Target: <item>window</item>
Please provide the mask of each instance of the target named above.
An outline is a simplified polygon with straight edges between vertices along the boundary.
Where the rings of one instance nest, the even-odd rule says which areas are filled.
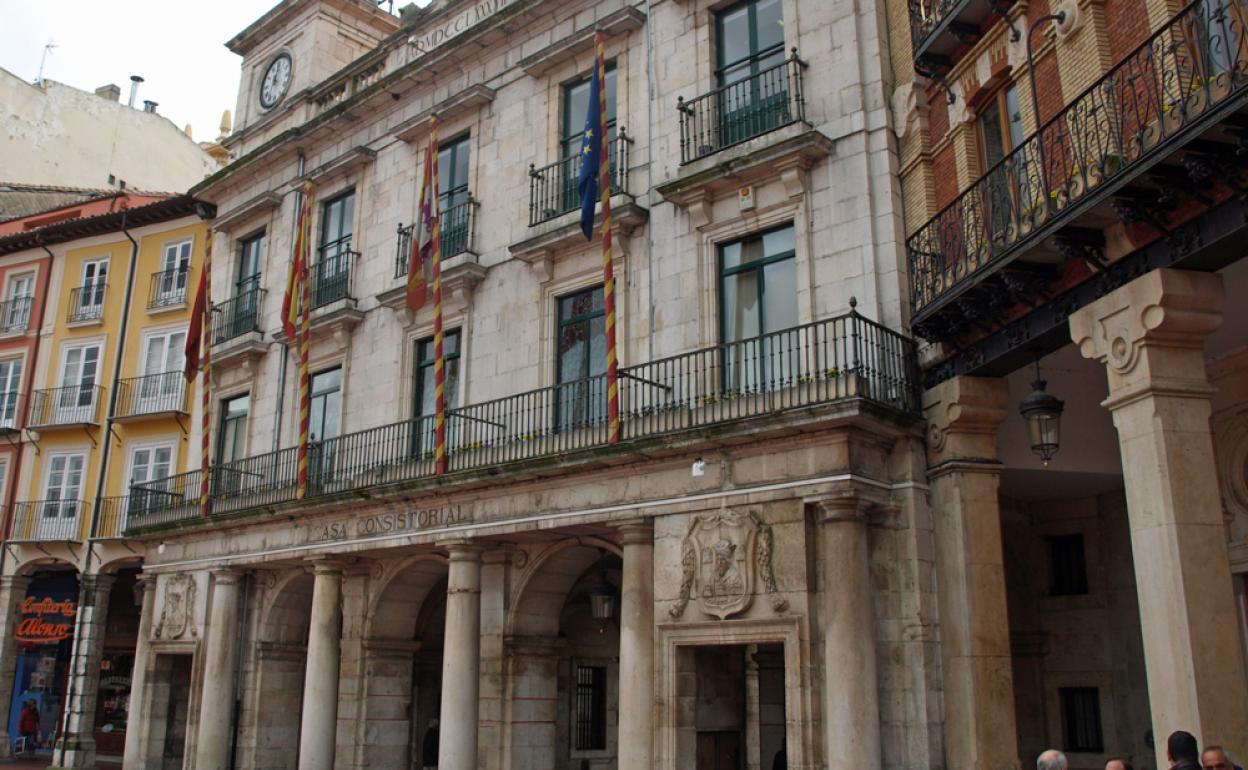
[[[7,332],[14,332],[23,331],[28,327],[32,303],[34,279],[34,274],[27,273],[10,278],[8,287],[7,298],[3,313],[0,317],[0,331]]]
[[[186,330],[178,330],[154,333],[146,336],[143,364],[143,377],[140,383],[138,412],[162,411],[182,407],[184,361],[186,341]]]
[[[310,428],[309,435],[310,441],[323,441],[334,438],[338,435],[341,409],[341,367],[337,367],[312,375],[311,382]]]
[[[236,296],[248,293],[259,286],[259,280],[264,259],[265,241],[264,232],[240,240],[239,248],[235,289]]]
[[[1069,535],[1051,536],[1046,538],[1049,548],[1052,581],[1050,595],[1057,596],[1083,595],[1089,592],[1084,542],[1082,533]]]
[[[50,456],[48,462],[48,469],[40,515],[42,529],[45,535],[60,534],[60,529],[54,526],[55,519],[69,519],[77,516],[81,494],[85,456],[81,454],[59,454]]]
[[[129,476],[131,485],[145,483],[166,478],[170,475],[173,461],[173,447],[169,445],[149,447],[139,447],[134,449],[131,456],[131,470]]]
[[[792,121],[789,107],[787,74],[781,67],[785,58],[781,0],[749,0],[718,13],[716,19],[717,46],[716,77],[718,88],[718,147],[722,148],[774,129]]]
[[[730,390],[766,389],[784,386],[796,362],[787,359],[795,348],[775,333],[798,326],[794,230],[792,224],[721,246],[719,252],[721,283],[721,340],[725,346],[724,387]]]
[[[435,443],[436,388],[435,367],[435,348],[433,338],[426,338],[416,342],[415,397],[415,416],[418,422],[415,438],[414,454],[418,454],[423,450],[432,451]],[[460,345],[460,330],[444,331],[443,348],[445,371],[444,395],[446,408],[450,410],[458,406]],[[448,419],[448,445],[454,444],[456,422]]]
[[[69,346],[64,349],[61,371],[60,385],[54,407],[56,411],[54,423],[89,422],[93,420],[96,391],[95,386],[100,362],[101,348],[99,342],[90,344]]]
[[[77,298],[72,307],[71,321],[95,320],[102,317],[110,261],[104,259],[84,261],[82,275],[82,281],[78,291]]]
[[[606,355],[605,316],[603,289],[599,286],[558,299],[557,358],[557,372],[556,429],[563,430],[602,423],[606,415],[605,384]]]
[[[21,380],[23,365],[22,359],[13,359],[5,361],[0,361],[0,429],[17,429],[18,403],[21,388]]]
[[[1017,88],[1012,82],[996,94],[979,114],[978,120],[983,171],[986,172],[998,163],[1023,141],[1023,127]]]
[[[1059,688],[1063,729],[1063,749],[1068,752],[1101,753],[1104,749],[1098,688],[1094,687]]]
[[[162,254],[161,267],[154,284],[155,295],[150,303],[154,308],[178,304],[185,302],[188,271],[193,243],[190,239],[165,245]]]
[[[217,464],[224,465],[243,458],[247,439],[247,425],[250,402],[249,393],[223,400],[221,404],[221,412],[217,459]]]
[[[441,253],[444,258],[461,253],[467,249],[469,222],[468,202],[469,190],[470,137],[465,136],[439,146],[439,210],[441,214]]]
[[[580,750],[602,750],[607,748],[606,736],[607,708],[606,690],[607,668],[599,666],[577,666],[575,717],[575,749]]]
[[[579,207],[579,193],[580,159],[590,95],[592,74],[563,86],[563,111],[560,140],[561,158],[568,161],[562,165],[563,210],[571,210]],[[614,64],[608,64],[605,76],[605,97],[607,110],[608,148],[612,180],[615,180],[616,155],[611,148],[616,136],[617,108],[616,100],[617,86],[616,70]]]
[[[313,307],[318,307],[347,297],[349,292],[349,281],[354,209],[354,190],[324,202],[322,209],[319,260],[313,267],[313,281],[312,285]]]

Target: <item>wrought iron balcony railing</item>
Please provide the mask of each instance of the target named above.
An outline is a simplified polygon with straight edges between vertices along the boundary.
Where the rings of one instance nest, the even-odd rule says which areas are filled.
[[[340,300],[352,299],[351,282],[353,263],[359,259],[359,253],[350,250],[350,240],[324,245],[319,252],[319,258],[310,271],[312,310]]]
[[[1248,11],[1243,0],[1198,0],[1190,4],[1016,148],[906,240],[916,331],[934,310],[1039,243],[1248,102]]]
[[[100,320],[103,315],[104,303],[108,285],[101,283],[88,285],[71,289],[68,322],[75,323]]]
[[[20,391],[0,392],[0,434],[18,430],[21,426],[20,420],[21,416],[21,402]]]
[[[260,332],[259,326],[262,303],[267,290],[254,285],[243,289],[232,298],[214,306],[212,324],[212,344],[219,344],[252,332]]]
[[[30,326],[32,304],[34,299],[30,296],[21,296],[0,302],[0,333],[12,333],[25,332]]]
[[[15,502],[10,540],[15,542],[60,541],[76,541],[81,538],[80,529],[81,513],[88,508],[81,500],[44,499],[46,500]]]
[[[860,398],[915,417],[919,414],[916,360],[912,341],[853,313],[759,337],[712,347],[619,370],[623,441],[638,441],[841,400]],[[606,377],[598,376],[448,410],[447,440],[450,470],[473,470],[607,446]],[[434,433],[432,417],[421,417],[341,436],[311,446],[309,495],[316,496],[433,476]],[[290,448],[210,468],[209,480],[213,515],[239,512],[295,499],[296,448]],[[147,495],[144,511],[130,516],[130,526],[139,529],[198,516],[201,476],[198,470],[131,487],[131,497]]]
[[[807,65],[793,48],[789,59],[749,77],[723,86],[687,101],[679,96],[681,163],[685,164],[793,123],[805,121],[805,106],[802,85],[802,71]]]
[[[535,226],[581,207],[578,186],[581,168],[581,154],[573,154],[556,162],[540,168],[530,165],[529,226]],[[615,137],[609,141],[607,151],[610,157],[610,179],[612,194],[628,193],[628,179],[629,147],[633,141],[622,126]]]
[[[440,230],[441,254],[444,260],[456,255],[474,250],[474,228],[478,203],[470,194],[465,201],[441,212]],[[395,278],[401,278],[407,275],[413,231],[415,227],[415,223],[404,226],[401,222],[397,229],[397,244],[395,264]]]
[[[187,383],[182,371],[172,371],[119,380],[117,384],[117,401],[115,407],[116,417],[125,418],[174,412],[186,414]]]
[[[156,272],[152,274],[149,292],[148,309],[157,309],[181,305],[186,301],[188,275],[189,270],[185,267]]]
[[[29,427],[36,428],[89,424],[99,424],[99,408],[102,400],[103,388],[98,385],[87,385],[83,384],[50,389],[32,391],[31,411],[29,417]]]

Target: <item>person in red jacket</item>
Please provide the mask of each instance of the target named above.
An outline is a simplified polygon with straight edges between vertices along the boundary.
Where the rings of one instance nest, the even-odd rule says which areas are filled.
[[[18,729],[23,741],[23,750],[27,752],[33,752],[37,744],[39,728],[39,713],[34,700],[27,700],[24,705],[19,717]]]

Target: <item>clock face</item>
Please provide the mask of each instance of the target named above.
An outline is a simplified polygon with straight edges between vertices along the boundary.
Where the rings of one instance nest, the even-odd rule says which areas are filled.
[[[261,86],[259,102],[262,108],[268,109],[276,105],[284,95],[290,82],[292,69],[292,61],[288,54],[283,53],[277,56],[270,64],[264,75]]]

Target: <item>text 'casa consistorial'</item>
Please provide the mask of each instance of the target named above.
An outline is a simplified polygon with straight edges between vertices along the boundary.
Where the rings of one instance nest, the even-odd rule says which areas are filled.
[[[471,521],[471,512],[459,505],[381,513],[358,518],[345,519],[309,525],[307,543],[344,540],[443,528]]]

